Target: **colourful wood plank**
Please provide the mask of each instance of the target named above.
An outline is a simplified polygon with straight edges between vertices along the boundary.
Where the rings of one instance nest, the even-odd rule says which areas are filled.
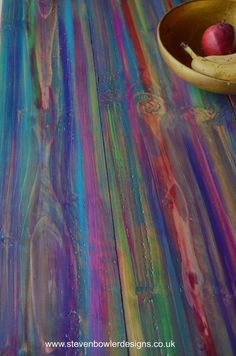
[[[22,354],[27,355],[43,355],[47,352],[53,352],[53,348],[45,348],[45,341],[60,341],[126,339],[114,236],[99,114],[96,96],[96,84],[85,2],[63,3],[48,2],[48,7],[44,8],[34,1],[28,3],[4,2],[1,44],[1,158],[1,270],[1,354],[8,355]]]
[[[168,70],[161,58],[156,43],[156,26],[162,15],[173,6],[184,1],[158,0],[75,0],[71,1],[35,0],[18,2],[10,0],[3,2],[0,39],[0,270],[0,355],[126,355],[233,355],[236,348],[235,287],[236,186],[235,175],[236,149],[236,98],[207,93],[184,83]],[[87,347],[81,342],[128,342],[130,347]],[[163,343],[163,347],[154,347],[155,342]],[[81,343],[71,348],[71,341]]]

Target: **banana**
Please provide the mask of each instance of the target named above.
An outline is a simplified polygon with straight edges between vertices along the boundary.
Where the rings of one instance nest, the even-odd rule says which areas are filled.
[[[183,43],[181,43],[181,47],[190,55],[192,59],[191,66],[194,70],[202,74],[218,79],[230,81],[236,82],[236,61],[234,62],[217,62],[206,57],[199,56],[187,45]],[[234,55],[227,55],[223,56],[219,56],[224,58],[230,56],[231,59]]]
[[[183,42],[182,41],[180,45],[185,51],[185,52],[189,54],[190,55],[192,59],[199,57],[192,49],[192,48],[185,43]]]
[[[218,55],[217,56],[215,55],[203,57],[206,58],[208,60],[215,62],[215,63],[226,64],[236,63],[236,53],[232,53],[234,54],[222,55]]]
[[[197,57],[192,60],[191,65],[192,69],[193,69],[198,72],[211,77],[218,79],[230,81],[236,82],[236,63],[230,64],[226,64],[216,63],[208,60],[203,57]]]

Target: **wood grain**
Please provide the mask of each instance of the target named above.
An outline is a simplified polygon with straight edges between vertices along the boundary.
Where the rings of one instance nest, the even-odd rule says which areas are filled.
[[[235,348],[235,304],[236,168],[236,98],[204,92],[183,82],[167,69],[162,60],[156,44],[156,26],[162,14],[182,1],[133,0],[17,1],[3,1],[1,16],[0,51],[0,248],[0,355],[126,355],[233,355]],[[103,347],[67,346],[72,342],[126,342],[129,347]],[[164,347],[154,347],[154,342],[162,342]],[[44,342],[64,342],[64,345],[48,344]]]

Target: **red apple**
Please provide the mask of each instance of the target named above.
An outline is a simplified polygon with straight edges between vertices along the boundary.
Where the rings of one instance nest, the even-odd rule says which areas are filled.
[[[235,33],[234,28],[230,23],[223,22],[212,25],[205,30],[202,36],[201,45],[203,51],[205,56],[212,55],[221,55],[230,54],[234,52],[235,48]]]

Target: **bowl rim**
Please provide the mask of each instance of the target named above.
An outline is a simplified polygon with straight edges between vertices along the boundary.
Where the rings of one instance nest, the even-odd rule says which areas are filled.
[[[232,85],[236,85],[236,81],[229,81],[222,79],[214,78],[195,71],[194,70],[178,60],[167,50],[162,41],[160,35],[160,29],[165,19],[170,13],[174,11],[178,8],[190,4],[190,3],[206,1],[206,0],[192,0],[185,2],[173,7],[162,16],[158,24],[157,29],[157,36],[158,44],[160,48],[161,51],[165,53],[165,55],[169,57],[175,64],[182,68],[186,71],[186,74],[188,72],[197,77],[202,79],[209,78],[209,80],[213,80],[215,83],[216,81],[219,83],[231,86]],[[223,0],[207,0],[209,1],[214,2],[218,2]],[[235,2],[235,0],[227,0],[230,2]]]

